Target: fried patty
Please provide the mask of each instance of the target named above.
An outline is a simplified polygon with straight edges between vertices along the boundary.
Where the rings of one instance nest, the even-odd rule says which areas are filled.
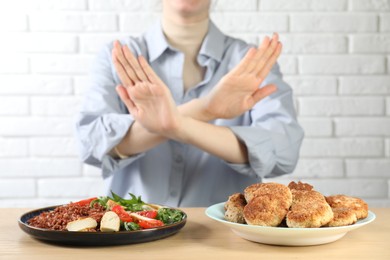
[[[254,197],[264,195],[280,195],[284,197],[284,195],[287,200],[292,200],[292,196],[288,189],[285,185],[277,183],[272,182],[270,183],[259,183],[253,184],[247,187],[244,191],[244,195],[247,202],[249,203]]]
[[[243,214],[244,208],[247,203],[246,202],[244,195],[240,193],[235,193],[230,196],[224,205],[225,212],[224,216],[227,221],[244,224],[246,223]]]
[[[275,227],[279,225],[284,219],[291,205],[292,201],[292,195],[290,189],[286,186],[281,184],[275,183],[264,183],[262,184],[252,185],[245,189],[245,198],[249,198],[248,204],[244,208],[244,217],[247,223],[252,225],[269,226]]]
[[[330,206],[326,201],[324,196],[320,193],[316,191],[312,190],[298,190],[292,189],[292,204],[289,212],[287,213],[286,220],[288,227],[297,228],[317,228],[325,225],[330,222],[333,218],[333,212]]]
[[[368,206],[366,202],[359,198],[342,195],[335,195],[331,196],[326,196],[326,200],[331,207],[334,213],[334,217],[332,221],[327,226],[342,226],[354,224],[357,220],[365,218],[368,216]]]
[[[310,191],[313,190],[313,186],[307,183],[303,183],[299,181],[298,183],[297,183],[293,181],[288,184],[288,188],[290,188],[290,190],[306,190]]]

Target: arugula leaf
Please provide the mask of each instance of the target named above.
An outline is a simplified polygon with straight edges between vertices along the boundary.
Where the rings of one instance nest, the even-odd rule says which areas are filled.
[[[90,207],[92,208],[94,204],[98,203],[99,204],[105,208],[106,210],[107,206],[107,202],[109,198],[107,197],[98,197],[98,198],[92,201],[91,200]]]
[[[182,220],[184,216],[183,212],[179,210],[170,208],[160,208],[158,211],[157,219],[162,221],[165,224],[172,224],[178,222]]]
[[[138,196],[138,197],[131,193],[128,194],[131,196],[131,199],[125,199],[123,198],[111,191],[112,197],[110,199],[116,202],[122,206],[125,207],[125,210],[132,211],[139,211],[143,210],[142,206],[146,203],[142,201],[141,196]]]

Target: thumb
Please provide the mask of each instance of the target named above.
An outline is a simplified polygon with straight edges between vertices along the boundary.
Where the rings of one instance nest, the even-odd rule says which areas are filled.
[[[136,107],[134,103],[131,99],[126,89],[126,88],[121,85],[117,85],[116,87],[116,91],[118,94],[120,98],[124,103],[129,111],[129,112],[133,114],[132,111],[136,110]]]
[[[256,90],[252,95],[253,98],[255,103],[259,102],[261,100],[277,91],[277,89],[276,85],[272,84],[270,84]]]

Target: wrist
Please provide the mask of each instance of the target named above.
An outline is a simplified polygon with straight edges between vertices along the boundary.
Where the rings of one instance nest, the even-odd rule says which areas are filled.
[[[114,146],[114,151],[118,158],[121,159],[126,159],[130,157],[129,155],[126,155],[120,152],[118,148],[118,146],[116,146],[115,148]]]
[[[196,98],[178,107],[180,114],[184,116],[187,116],[200,121],[207,122],[216,119],[216,118],[207,108],[207,100],[204,98]]]

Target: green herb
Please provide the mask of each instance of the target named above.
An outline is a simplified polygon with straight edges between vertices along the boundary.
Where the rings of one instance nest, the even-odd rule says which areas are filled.
[[[157,219],[162,221],[165,224],[172,224],[178,222],[182,220],[184,216],[184,214],[182,211],[170,208],[160,208],[158,211]]]
[[[110,199],[116,202],[125,208],[125,210],[130,211],[139,211],[143,210],[142,206],[146,204],[141,200],[141,196],[138,196],[138,197],[133,194],[129,193],[129,194],[131,197],[131,199],[125,199],[123,198],[111,191],[112,197]]]
[[[92,201],[91,200],[90,206],[91,208],[97,203],[104,207],[106,210],[107,206],[107,202],[109,198],[107,197],[98,197],[98,198]]]
[[[125,230],[132,231],[141,229],[139,228],[141,227],[137,224],[133,222],[123,222],[123,227],[124,225]]]

